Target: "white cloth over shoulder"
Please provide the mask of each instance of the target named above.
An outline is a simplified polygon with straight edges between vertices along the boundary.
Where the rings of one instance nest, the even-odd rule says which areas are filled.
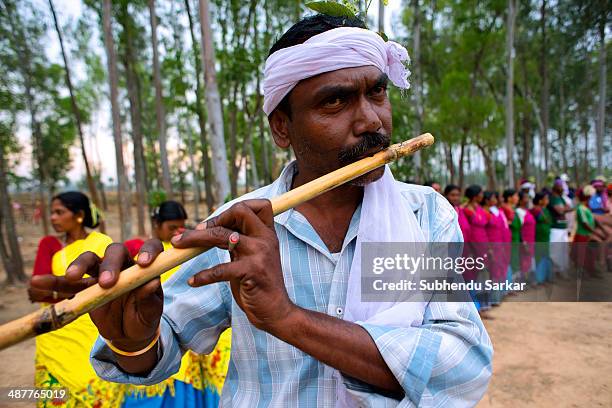
[[[388,166],[385,166],[385,171],[382,178],[365,186],[357,241],[349,275],[345,311],[345,320],[355,322],[398,327],[421,326],[427,302],[361,302],[361,263],[362,243],[367,242],[394,242],[415,243],[425,242],[426,238],[412,210],[406,205],[396,182]],[[342,380],[338,380],[338,407],[350,407],[360,405],[346,389]]]
[[[263,111],[269,116],[286,95],[296,86],[299,81],[324,73],[341,69],[372,65],[378,68],[389,77],[393,84],[403,89],[409,88],[408,77],[410,73],[403,62],[409,63],[408,51],[401,45],[392,41],[386,41],[378,34],[369,30],[355,27],[340,27],[316,35],[301,44],[281,49],[270,55],[266,61],[263,81],[264,101]]]

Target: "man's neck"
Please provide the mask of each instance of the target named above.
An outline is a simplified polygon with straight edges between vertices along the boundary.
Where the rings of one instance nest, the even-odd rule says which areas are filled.
[[[332,213],[336,210],[346,209],[348,207],[355,209],[360,204],[363,197],[364,188],[360,186],[356,186],[348,184],[344,184],[316,197],[295,208],[299,208],[305,204],[309,207],[316,208],[322,211],[327,211]],[[311,181],[323,175],[308,174],[308,171],[301,171],[298,167],[291,183],[291,189],[294,189]]]
[[[319,235],[331,252],[338,252],[341,248],[352,217],[355,211],[361,202],[363,197],[364,188],[359,186],[347,185],[346,184],[335,188],[321,195],[295,207],[295,210],[301,213],[309,222]],[[291,190],[319,177],[321,175],[310,175],[305,172],[300,172],[299,169],[293,178]]]

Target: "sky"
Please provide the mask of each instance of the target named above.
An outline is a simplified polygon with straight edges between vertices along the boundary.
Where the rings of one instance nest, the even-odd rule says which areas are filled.
[[[107,182],[109,178],[116,179],[116,167],[115,152],[110,119],[110,101],[106,98],[102,98],[98,111],[94,114],[92,124],[85,127],[85,145],[89,160],[97,164],[101,163],[102,179]],[[31,134],[27,115],[22,115],[19,119],[19,127],[17,133],[18,140],[23,148],[16,171],[18,175],[27,176],[31,175],[32,161]],[[47,35],[48,45],[46,51],[50,60],[61,64],[61,52],[58,40],[52,22],[47,0],[33,0],[34,5],[40,10],[48,15],[49,29]],[[54,0],[54,5],[61,25],[65,25],[68,20],[76,21],[82,13],[82,5],[80,0]],[[68,179],[74,182],[81,180],[85,173],[84,165],[81,156],[80,145],[76,142],[71,150],[72,166],[67,175]],[[389,0],[385,17],[385,32],[392,39],[396,33],[393,22],[398,20],[402,0]],[[124,151],[124,159],[129,175],[133,170],[133,165],[131,144],[126,144]],[[178,139],[173,134],[173,129],[169,129],[168,140],[168,148],[170,156],[175,151]],[[375,21],[378,21],[378,0],[373,0],[367,15]],[[76,64],[71,63],[73,74],[77,79],[83,76],[83,69]],[[105,53],[101,43],[96,43],[96,47],[105,62]],[[167,88],[163,92],[170,92]]]

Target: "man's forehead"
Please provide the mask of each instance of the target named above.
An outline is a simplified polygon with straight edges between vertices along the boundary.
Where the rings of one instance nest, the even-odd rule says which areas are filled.
[[[370,83],[374,83],[386,77],[380,69],[374,66],[366,65],[367,66],[346,68],[320,74],[300,81],[296,87],[301,86],[308,88],[310,92],[311,92],[318,88],[330,85],[336,85],[355,84],[361,82]]]

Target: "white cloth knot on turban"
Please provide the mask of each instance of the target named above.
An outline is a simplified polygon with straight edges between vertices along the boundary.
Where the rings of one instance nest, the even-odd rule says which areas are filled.
[[[387,74],[392,83],[402,89],[408,89],[410,85],[408,79],[410,72],[405,66],[409,61],[408,51],[401,45],[392,41],[386,41],[376,33],[365,29],[354,27],[339,27],[314,36],[301,44],[281,49],[275,52],[266,60],[263,85],[264,95],[264,103],[263,110],[268,116],[275,109],[282,100],[301,80],[315,76],[322,73],[348,68],[373,65],[380,69],[383,73]]]

